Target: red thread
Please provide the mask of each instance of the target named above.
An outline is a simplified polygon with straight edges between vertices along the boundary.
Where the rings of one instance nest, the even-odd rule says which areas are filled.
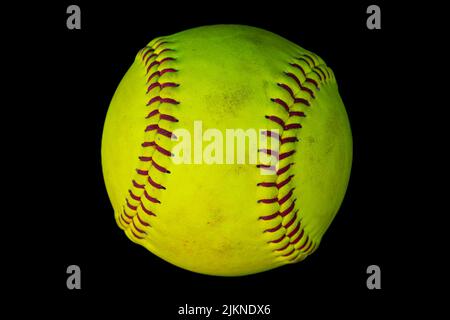
[[[155,182],[149,175],[148,178],[148,182],[154,187],[158,189],[166,189],[165,187],[160,184]]]
[[[287,244],[280,248],[273,251],[282,251],[287,248],[290,244],[289,241]]]
[[[259,217],[259,220],[271,220],[275,218],[279,215],[279,212],[276,212],[270,215],[264,216]]]
[[[315,86],[317,90],[319,90],[319,86],[316,80],[310,78],[306,78],[305,82],[311,83]]]
[[[141,203],[141,207],[144,212],[145,213],[150,216],[155,216],[156,218],[156,214],[155,214],[151,211],[146,208],[142,202]]]
[[[294,213],[294,214],[290,221],[285,225],[284,226],[285,229],[287,229],[294,223],[297,218],[297,214],[298,210],[297,209]]]
[[[280,229],[282,226],[281,222],[280,224],[273,228],[267,229],[264,231],[264,233],[269,232],[271,233],[276,231]]]
[[[147,73],[155,66],[160,66],[164,63],[168,61],[173,61],[176,59],[171,57],[167,57],[165,58],[164,58],[159,61],[156,60],[151,63],[150,64],[147,68]]]
[[[283,188],[282,187],[290,182],[294,176],[293,174],[291,175],[284,180],[275,186],[279,189]]]
[[[158,111],[160,110],[156,109],[152,111],[147,115],[146,119],[150,118],[158,114],[160,112]]]
[[[137,174],[145,176],[149,175],[148,174],[148,170],[136,169]]]
[[[153,159],[152,162],[152,163],[155,168],[159,171],[163,173],[170,173],[170,171],[156,163]]]
[[[308,242],[309,240],[309,236],[307,236],[305,241],[302,246],[299,247],[298,250],[302,250]]]
[[[272,137],[278,139],[280,139],[280,135],[276,132],[268,130],[264,131],[262,131],[262,134],[268,137]]]
[[[137,209],[137,206],[135,206],[131,205],[128,199],[126,197],[126,203],[127,207],[134,211],[138,210]]]
[[[136,234],[133,230],[134,229],[130,229],[132,233],[136,238],[141,239],[143,239],[146,238],[139,235]]]
[[[289,163],[289,164],[278,170],[276,174],[279,175],[281,175],[290,169],[290,167],[295,163]]]
[[[175,104],[179,104],[179,102],[174,99],[170,98],[163,98],[159,96],[154,96],[156,97],[151,98],[147,104],[147,106],[148,106],[152,104],[157,102],[162,103]]]
[[[153,89],[157,87],[161,89],[169,87],[178,87],[179,85],[179,84],[171,82],[160,83],[158,82],[154,82],[148,87],[147,92],[147,93]]]
[[[276,116],[270,116],[266,115],[265,118],[278,124],[282,127],[284,127],[285,124],[283,120],[280,118]]]
[[[288,131],[289,130],[302,128],[302,125],[299,123],[293,123],[286,125],[284,128],[285,131]]]
[[[287,138],[282,138],[280,142],[281,145],[288,143],[296,142],[299,140],[295,137],[285,137]]]
[[[124,208],[122,213],[127,217],[127,218],[132,219],[132,216],[128,215],[125,209]]]
[[[135,180],[132,180],[132,183],[135,188],[143,189],[144,187],[144,185],[142,184],[137,183]]]
[[[151,81],[154,77],[160,77],[166,73],[175,72],[179,71],[173,68],[165,68],[167,69],[159,70],[158,70],[152,73],[147,80],[147,83]]]
[[[287,215],[294,209],[295,205],[296,199],[294,199],[289,207],[285,210],[281,212],[280,213],[281,216],[284,217]]]
[[[287,103],[281,99],[279,98],[271,98],[271,101],[276,103],[280,105],[288,112],[289,112],[289,107]]]
[[[159,203],[161,202],[157,199],[149,195],[146,190],[144,190],[144,194],[145,198],[151,202],[155,203]]]
[[[300,233],[295,240],[294,240],[290,243],[293,244],[293,245],[300,241],[301,237],[302,238],[304,234],[304,229],[302,229]]]
[[[149,47],[145,47],[146,51],[143,55],[142,57],[142,61],[144,61],[146,56],[150,53],[154,51],[153,49]]]
[[[294,154],[295,152],[295,150],[293,150],[286,152],[282,153],[279,155],[279,159],[280,161]]]
[[[292,188],[285,196],[278,200],[278,202],[280,206],[288,200],[289,200],[293,193],[293,190],[296,188]]]
[[[134,220],[133,218],[132,223],[135,229],[139,232],[143,234],[146,234],[146,232],[137,227]]]
[[[296,226],[287,236],[290,238],[292,237],[299,231],[300,227],[300,222],[298,222]]]
[[[295,249],[292,249],[289,253],[282,255],[282,256],[286,257],[284,256],[288,256],[295,252]]]
[[[133,190],[128,190],[131,198],[137,201],[140,201],[140,197],[136,195],[131,191]]]
[[[172,122],[177,122],[180,121],[176,118],[170,115],[164,114],[160,114],[160,120],[164,120]]]
[[[302,85],[300,81],[296,75],[292,73],[288,72],[285,72],[285,74],[291,78],[296,82],[299,87],[300,90],[303,91],[307,92],[311,97],[311,98],[315,98],[314,92],[310,89]],[[305,76],[306,78],[306,75]]]
[[[256,202],[260,203],[269,204],[274,203],[278,201],[278,198],[273,198],[269,199],[261,199]]]
[[[144,226],[150,226],[150,224],[144,221],[140,218],[139,214],[136,214],[136,218],[137,217],[139,222]]]
[[[282,241],[286,236],[283,234],[281,237],[275,240],[270,241],[267,243],[278,243]]]

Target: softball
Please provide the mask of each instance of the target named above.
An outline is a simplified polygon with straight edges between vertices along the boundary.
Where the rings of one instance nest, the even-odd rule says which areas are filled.
[[[143,246],[161,258],[181,268],[209,275],[236,276],[256,273],[301,261],[316,250],[339,208],[344,197],[350,175],[352,158],[352,136],[346,110],[340,97],[334,74],[319,56],[273,33],[253,27],[237,25],[217,25],[196,28],[154,39],[138,52],[133,63],[121,81],[111,101],[105,121],[102,140],[102,165],[105,183],[117,224],[133,242]]]

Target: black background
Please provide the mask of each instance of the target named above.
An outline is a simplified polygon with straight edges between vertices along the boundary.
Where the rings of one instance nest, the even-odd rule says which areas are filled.
[[[179,306],[187,304],[202,306],[219,306],[223,304],[271,304],[274,320],[312,310],[319,316],[327,312],[362,315],[387,312],[388,308],[400,305],[399,296],[416,296],[411,290],[410,248],[421,241],[407,237],[410,222],[418,209],[406,204],[405,199],[415,197],[406,191],[414,168],[403,156],[410,151],[411,117],[414,106],[401,102],[398,92],[403,90],[400,76],[405,59],[399,58],[409,36],[400,19],[406,12],[379,2],[382,12],[382,30],[366,29],[366,8],[373,2],[363,2],[345,5],[311,1],[282,1],[250,5],[243,2],[211,2],[202,4],[165,2],[148,2],[92,5],[84,0],[39,8],[45,19],[33,13],[36,27],[25,43],[18,43],[22,51],[31,50],[28,58],[38,63],[26,66],[29,76],[40,89],[30,100],[34,107],[27,114],[40,129],[29,133],[26,138],[37,142],[26,146],[29,152],[36,155],[32,163],[31,196],[21,200],[24,205],[33,205],[33,229],[39,234],[27,240],[27,256],[38,268],[35,278],[39,293],[35,296],[71,309],[134,310],[147,318],[175,318]],[[102,177],[100,151],[102,128],[109,103],[119,82],[133,61],[135,54],[153,38],[198,26],[218,23],[246,24],[270,30],[321,56],[335,73],[341,95],[349,115],[354,141],[354,159],[349,187],[341,208],[317,251],[301,263],[250,276],[230,278],[200,275],[172,266],[126,238],[116,225]],[[82,290],[66,289],[66,267],[72,264],[80,265],[82,273]],[[66,25],[66,7],[77,3],[81,8],[82,30],[67,30]],[[368,290],[366,269],[371,263],[381,267],[381,290]],[[366,312],[358,313],[362,306]]]

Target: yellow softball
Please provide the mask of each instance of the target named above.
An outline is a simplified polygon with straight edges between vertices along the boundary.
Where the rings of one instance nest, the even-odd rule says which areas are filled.
[[[102,143],[102,163],[105,182],[118,225],[132,241],[143,246],[166,261],[191,271],[213,275],[234,276],[256,273],[303,260],[317,249],[324,234],[338,210],[345,194],[350,174],[352,158],[352,137],[348,119],[333,72],[320,57],[273,33],[253,27],[234,25],[217,25],[191,29],[173,35],[156,38],[138,52],[134,62],[120,83],[113,97],[105,120]]]

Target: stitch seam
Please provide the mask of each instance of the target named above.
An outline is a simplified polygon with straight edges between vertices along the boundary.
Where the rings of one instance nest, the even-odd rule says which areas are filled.
[[[266,149],[257,150],[267,154],[278,155],[278,162],[292,157],[296,151],[295,147],[298,141],[297,131],[302,128],[301,119],[307,116],[306,111],[291,110],[295,104],[300,104],[307,108],[311,106],[311,100],[317,99],[314,91],[319,91],[321,85],[334,78],[331,70],[324,64],[320,64],[319,58],[310,52],[294,58],[294,62],[289,63],[291,70],[285,71],[284,75],[295,82],[299,93],[304,92],[309,98],[298,97],[294,89],[287,84],[279,82],[277,86],[283,91],[288,93],[292,100],[291,104],[280,98],[276,97],[269,99],[282,108],[289,114],[286,120],[274,115],[265,115],[265,118],[281,126],[280,135],[269,130],[263,133],[267,136],[279,140],[280,147],[289,143],[292,149],[281,153]],[[282,222],[273,227],[265,229],[262,233],[275,233],[280,230],[284,231],[280,236],[267,242],[275,247],[272,251],[279,257],[289,262],[295,262],[303,256],[308,255],[316,250],[317,244],[306,233],[300,214],[300,209],[296,208],[297,200],[294,195],[294,187],[290,187],[287,193],[280,193],[283,189],[288,187],[295,175],[289,172],[296,163],[292,162],[278,169],[273,166],[258,164],[258,168],[273,171],[276,176],[276,181],[264,181],[258,183],[256,187],[277,188],[277,198],[259,199],[256,203],[267,204],[278,203],[278,210],[271,214],[257,218],[265,223],[280,217]],[[290,206],[281,211],[281,206],[291,200]],[[296,131],[294,135],[285,136],[292,130]],[[287,173],[287,177],[278,182],[277,180]],[[285,217],[292,213],[292,217],[285,222]],[[288,123],[295,118],[300,120]],[[300,71],[301,77],[295,73]],[[311,78],[313,74],[318,80]],[[308,84],[314,88],[309,88]]]

